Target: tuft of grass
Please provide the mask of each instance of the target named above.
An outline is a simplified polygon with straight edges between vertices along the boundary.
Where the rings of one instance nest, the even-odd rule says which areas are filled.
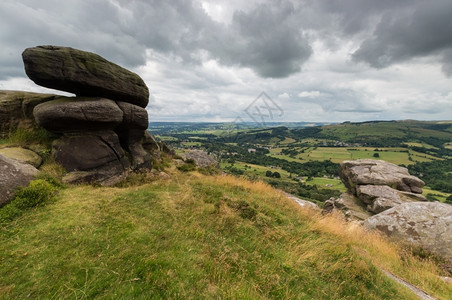
[[[42,179],[38,179],[30,182],[27,187],[17,189],[13,200],[0,209],[0,223],[8,222],[14,219],[19,216],[27,210],[50,202],[54,199],[56,188],[50,183]]]
[[[416,277],[415,283],[440,298],[446,299],[452,292],[452,287],[436,278],[438,271],[433,264],[411,257],[401,260],[398,246],[387,242],[384,238],[364,231],[358,225],[345,223],[337,217],[322,217],[309,210],[305,210],[263,182],[254,182],[226,175],[206,176],[198,172],[185,173],[174,170],[170,179],[157,180],[138,186],[119,188],[83,186],[71,187],[60,191],[55,202],[24,213],[22,217],[4,225],[0,232],[0,297],[14,299],[26,298],[105,298],[128,299],[136,298],[181,299],[191,298],[268,299],[417,299],[411,292],[386,277],[377,267],[381,266],[406,279]]]
[[[9,143],[13,145],[24,147],[28,146],[32,144],[41,144],[47,146],[49,149],[52,142],[57,136],[54,134],[40,127],[36,128],[28,129],[21,128],[17,128],[11,131],[8,138]]]

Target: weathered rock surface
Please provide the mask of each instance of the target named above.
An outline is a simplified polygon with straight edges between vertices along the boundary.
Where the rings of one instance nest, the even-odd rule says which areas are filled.
[[[9,133],[10,130],[19,127],[29,128],[34,122],[32,111],[35,106],[41,103],[53,100],[57,95],[35,93],[19,91],[0,91],[0,133]]]
[[[143,140],[145,136],[145,132],[148,126],[148,114],[146,109],[140,107],[129,103],[117,101],[117,104],[123,113],[123,120],[115,130],[119,137],[122,147],[130,153],[132,160],[132,167],[134,170],[147,169],[151,169],[151,155],[143,147]]]
[[[408,192],[404,192],[396,190],[388,186],[378,185],[358,185],[356,188],[357,197],[367,205],[367,210],[376,214],[391,208],[397,205],[401,204],[405,202],[416,201],[426,201],[426,199],[423,195]]]
[[[420,246],[446,258],[452,258],[452,205],[436,202],[413,202],[409,203],[404,203],[369,218],[364,223],[365,228],[376,229],[391,237]]]
[[[107,60],[96,54],[67,47],[49,46],[36,46],[38,47],[28,48],[22,53],[26,73],[30,79],[39,85],[73,93],[78,96],[103,97],[114,100],[129,102],[139,106],[144,107],[148,104],[149,92],[147,87],[143,80],[136,74],[121,67]]]
[[[68,134],[55,141],[53,147],[55,161],[61,164],[68,172],[75,171],[88,171],[112,163],[115,169],[119,169],[126,170],[129,166],[123,150],[120,145],[118,136],[112,131],[101,131],[99,132],[94,132],[78,133],[70,135]]]
[[[356,185],[386,185],[398,190],[403,191],[417,193],[422,193],[422,188],[425,183],[417,177],[410,175],[407,169],[385,161],[368,159],[359,159],[361,160],[345,161],[340,164],[340,176],[345,185],[352,193],[356,194]]]
[[[141,130],[144,135],[144,130],[148,129],[148,115],[147,110],[143,108],[126,102],[117,101],[117,104],[123,113],[123,119],[120,125],[120,128],[134,129]]]
[[[342,211],[347,219],[362,221],[374,215],[366,209],[366,205],[362,201],[352,194],[348,192],[345,193],[341,194],[339,198],[335,199],[336,198],[331,198],[325,202],[323,207],[322,214],[330,213],[334,210]]]
[[[0,207],[7,203],[13,198],[15,189],[18,187],[23,187],[28,185],[29,183],[39,172],[36,168],[28,164],[25,164],[13,159],[8,158],[0,154]]]
[[[123,120],[123,112],[118,106],[115,101],[103,98],[83,97],[65,97],[61,96],[52,101],[40,104],[35,107],[33,113],[38,125],[52,132],[89,131],[107,129],[113,129],[119,125]]]
[[[0,155],[2,155],[8,158],[17,160],[18,161],[27,164],[29,164],[37,168],[38,167],[42,164],[42,158],[38,154],[31,150],[22,148],[20,147],[6,147],[8,148],[4,148],[0,149]]]
[[[346,186],[349,193],[361,201],[364,208],[373,214],[379,213],[405,202],[420,201],[426,201],[425,197],[421,195],[424,182],[416,177],[409,174],[407,169],[385,161],[368,159],[362,159],[353,161],[345,161],[340,164],[339,173],[342,181]]]
[[[214,167],[218,166],[218,162],[204,151],[202,150],[192,150],[188,152],[183,154],[182,155],[182,159],[183,157],[184,161],[188,161],[192,160],[196,166],[203,168],[210,167],[210,166]]]
[[[106,186],[110,186],[114,185],[127,177],[128,171],[127,169],[124,169],[123,165],[118,163],[117,161],[113,161],[97,168],[86,171],[75,171],[67,173],[63,178],[63,182],[69,184],[80,184],[87,183],[94,184],[92,183],[100,184]]]

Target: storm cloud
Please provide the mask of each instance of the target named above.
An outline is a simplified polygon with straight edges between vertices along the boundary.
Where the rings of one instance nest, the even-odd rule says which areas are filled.
[[[448,115],[448,108],[435,112],[435,103],[444,108],[450,99],[452,70],[452,2],[448,0],[427,1],[419,0],[296,0],[254,0],[250,1],[196,0],[68,0],[64,1],[44,0],[2,0],[0,4],[0,89],[23,87],[28,90],[43,91],[27,81],[20,54],[27,47],[49,44],[67,46],[94,52],[141,75],[149,85],[151,93],[150,114],[156,114],[162,119],[185,119],[196,115],[199,120],[233,120],[260,92],[265,91],[287,108],[286,118],[354,120],[378,118],[406,118],[413,110],[416,118],[422,115],[422,101],[435,93],[424,118],[443,118]]]
[[[450,55],[452,48],[452,2],[445,0],[431,2],[427,1],[421,2],[415,6],[401,10],[388,12],[382,15],[381,19],[375,29],[372,36],[364,40],[361,44],[358,50],[353,53],[353,59],[357,61],[361,61],[369,63],[372,67],[381,68],[403,61],[418,57],[433,56],[438,56],[440,61],[443,65],[443,70],[447,75],[451,76],[450,67],[452,61]]]

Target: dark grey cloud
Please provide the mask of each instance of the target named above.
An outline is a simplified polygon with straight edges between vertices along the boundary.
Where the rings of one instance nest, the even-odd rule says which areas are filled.
[[[406,61],[416,57],[422,57],[436,55],[440,57],[440,61],[443,65],[443,70],[447,75],[451,75],[451,68],[452,58],[450,54],[452,50],[452,2],[448,0],[443,0],[439,1],[425,1],[401,10],[387,12],[383,15],[372,36],[364,40],[361,44],[358,50],[353,53],[352,58],[356,61],[365,62],[376,68],[383,68],[395,63]]]
[[[303,66],[313,55],[313,43],[320,39],[334,51],[335,47],[351,40],[361,46],[352,54],[353,62],[365,62],[376,69],[416,57],[436,55],[445,74],[452,75],[452,19],[450,15],[452,4],[450,0],[425,1],[419,0],[315,0],[293,1],[287,0],[259,1],[243,10],[236,8],[229,23],[220,23],[211,18],[203,8],[201,1],[193,0],[93,0],[89,1],[71,0],[60,1],[48,0],[1,0],[0,5],[0,38],[2,45],[0,52],[0,80],[16,76],[25,77],[20,54],[26,47],[47,44],[69,46],[97,53],[125,67],[132,68],[146,64],[146,49],[174,56],[184,64],[192,67],[199,65],[207,59],[213,59],[223,65],[249,68],[263,78],[284,78],[300,72]]]
[[[45,44],[64,45],[95,52],[126,67],[133,67],[145,64],[145,52],[147,48],[180,57],[186,64],[199,63],[203,53],[207,53],[208,57],[215,59],[226,65],[234,65],[250,68],[263,77],[285,77],[300,71],[301,66],[309,57],[312,51],[306,39],[299,28],[290,23],[290,16],[294,14],[294,8],[289,2],[279,1],[260,5],[250,12],[235,12],[231,25],[221,24],[211,19],[202,8],[201,3],[193,1],[165,1],[161,0],[147,1],[104,0],[82,1],[69,0],[58,2],[47,0],[17,2],[10,0],[0,3],[0,38],[5,46],[0,52],[1,79],[24,74],[20,54],[27,47]]]

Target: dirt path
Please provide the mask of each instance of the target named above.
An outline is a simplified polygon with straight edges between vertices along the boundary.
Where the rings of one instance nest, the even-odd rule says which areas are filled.
[[[406,281],[387,271],[383,269],[379,268],[386,276],[407,287],[421,299],[424,300],[435,300],[437,299],[426,293],[420,289]]]

